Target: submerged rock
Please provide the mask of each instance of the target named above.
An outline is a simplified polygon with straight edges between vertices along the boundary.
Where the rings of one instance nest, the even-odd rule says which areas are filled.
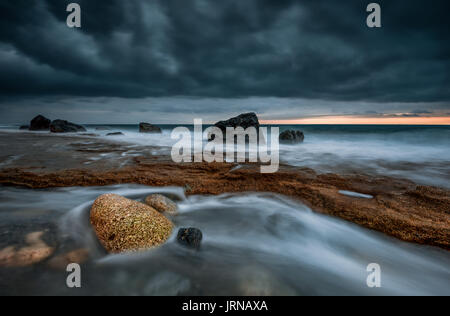
[[[165,196],[160,194],[152,194],[148,196],[147,196],[144,203],[150,206],[156,210],[162,213],[166,213],[174,215],[177,214],[177,204]]]
[[[200,245],[203,237],[202,233],[199,229],[195,228],[182,228],[178,230],[177,240],[178,242],[183,245],[191,248],[198,249],[200,248]]]
[[[45,232],[37,232],[31,233],[26,236],[26,242],[27,246],[20,248],[17,246],[11,246],[0,250],[0,267],[23,267],[32,265],[40,262],[46,259],[52,255],[54,251],[54,248],[47,245],[42,239]]]
[[[282,132],[279,137],[280,144],[281,143],[295,144],[302,143],[304,140],[304,133],[300,131],[296,130],[288,130],[283,132]]]
[[[71,133],[82,132],[86,132],[86,129],[82,126],[69,122],[65,120],[54,120],[50,125],[50,131],[53,133]]]
[[[107,136],[121,136],[125,135],[121,132],[112,132],[114,133],[109,133],[105,135]]]
[[[29,130],[32,131],[49,130],[50,128],[51,120],[41,115],[37,115],[32,121],[31,119]]]
[[[160,245],[166,241],[172,233],[173,225],[171,221],[151,207],[142,203],[128,199],[118,195],[112,194],[106,194],[99,197],[94,203],[91,209],[90,220],[96,234],[101,243],[108,252],[115,253],[143,250]]]
[[[48,261],[48,266],[55,269],[62,269],[60,270],[66,269],[67,265],[73,263],[81,264],[85,262],[89,257],[89,251],[90,250],[81,248],[82,249],[78,249],[62,254],[61,254],[52,258]]]
[[[270,271],[259,265],[252,265],[248,266],[237,267],[235,272],[239,277],[239,286],[238,290],[240,291],[239,295],[248,296],[275,296],[273,295],[291,296],[296,295],[295,290],[288,285],[281,281]]]
[[[27,125],[23,125],[19,127],[19,130],[29,130],[30,126]]]
[[[142,133],[162,133],[162,129],[157,126],[147,123],[140,123],[139,126],[139,132]]]

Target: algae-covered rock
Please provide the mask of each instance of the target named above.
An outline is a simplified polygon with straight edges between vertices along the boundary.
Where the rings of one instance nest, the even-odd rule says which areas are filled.
[[[160,245],[166,241],[172,233],[173,225],[171,221],[151,207],[142,203],[135,201],[113,194],[106,194],[99,197],[94,203],[91,209],[90,220],[93,227],[98,238],[108,252],[115,253],[143,250]]]
[[[153,208],[162,213],[167,213],[173,215],[177,214],[177,204],[165,196],[160,194],[152,194],[148,196],[147,196],[145,200],[145,204],[146,204]]]

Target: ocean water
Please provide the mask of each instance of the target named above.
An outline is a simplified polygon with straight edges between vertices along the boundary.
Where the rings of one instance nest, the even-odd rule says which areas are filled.
[[[25,247],[24,235],[44,230],[44,241],[56,249],[57,254],[80,248],[88,249],[91,255],[90,259],[82,265],[82,288],[75,292],[65,286],[66,271],[52,268],[47,260],[31,267],[19,268],[0,267],[0,295],[103,295],[369,295],[450,295],[450,252],[436,248],[406,243],[344,221],[312,212],[307,206],[283,196],[267,193],[249,193],[186,197],[182,188],[161,188],[125,184],[113,186],[81,188],[77,187],[40,190],[6,187],[0,188],[0,252],[10,246]],[[450,126],[280,126],[281,131],[290,128],[303,130],[305,134],[305,142],[297,145],[281,145],[280,158],[283,163],[313,168],[320,172],[361,172],[378,175],[391,175],[408,178],[423,183],[449,187],[450,171]],[[178,202],[180,214],[172,219],[176,227],[169,241],[160,247],[137,254],[108,255],[99,244],[89,223],[89,214],[92,203],[101,194],[114,193],[142,201],[148,194],[156,192],[167,194]],[[163,134],[139,134],[137,125],[112,125],[98,131],[98,126],[87,126],[89,133],[94,133],[99,138],[130,144],[131,151],[147,146],[159,148],[158,154],[168,154],[176,140],[171,139],[171,131],[176,126],[162,126]],[[177,228],[191,226],[201,229],[204,237],[200,251],[193,251],[180,246],[175,239]],[[371,262],[381,265],[381,288],[369,288],[366,283],[368,273],[366,269]],[[2,130],[17,133],[17,127],[4,126]],[[121,131],[124,136],[106,136],[107,133]]]
[[[264,193],[227,194],[219,196],[193,196],[186,198],[181,188],[156,188],[134,185],[117,185],[106,187],[78,188],[64,188],[48,190],[31,190],[16,188],[3,188],[0,192],[0,252],[19,230],[23,233],[46,230],[45,240],[58,251],[81,248],[88,249],[92,257],[82,265],[82,289],[68,289],[65,283],[66,271],[49,267],[47,261],[29,268],[0,268],[0,294],[51,295],[306,295],[450,295],[450,253],[440,249],[406,243],[344,221],[315,213],[304,205],[279,195]],[[141,202],[148,194],[157,192],[171,196],[179,204],[179,215],[172,218],[176,227],[168,242],[157,248],[135,254],[107,255],[99,244],[89,223],[89,212],[94,199],[103,193],[115,193]],[[181,227],[197,227],[203,231],[203,241],[199,251],[187,249],[176,242],[176,232]],[[366,269],[370,263],[377,263],[381,268],[381,288],[369,288],[366,281],[369,275]]]
[[[450,188],[450,126],[427,126],[357,125],[279,125],[280,132],[289,129],[294,129],[303,131],[305,135],[305,141],[297,145],[280,145],[280,162],[289,165],[312,168],[321,173],[363,173],[371,175],[382,175],[398,177],[412,180],[420,184],[424,184]],[[87,125],[88,132],[98,135],[98,137],[139,146],[149,146],[159,148],[155,154],[170,155],[171,148],[178,140],[171,139],[171,132],[178,125],[160,125],[163,130],[163,134],[142,134],[138,132],[138,125]],[[17,131],[18,126],[0,126],[0,130]],[[124,136],[106,136],[106,134],[121,131]],[[189,130],[193,131],[193,125],[185,125]],[[204,129],[210,126],[204,124]],[[270,126],[269,133],[267,138],[270,139]]]
[[[289,129],[294,129],[303,131],[305,135],[305,141],[297,145],[280,145],[280,162],[290,165],[312,168],[319,172],[362,173],[373,175],[383,175],[406,178],[418,183],[450,188],[450,126],[396,126],[388,125],[384,126],[360,125],[297,125],[287,126],[279,126],[280,132]],[[171,138],[171,131],[178,126],[168,125],[162,125],[163,135],[148,135],[138,133],[138,125],[103,126],[111,131],[98,131],[95,126],[88,126],[89,131],[104,134],[113,131],[122,131],[125,136],[113,136],[115,140],[142,145],[160,146],[167,149],[165,153],[170,154],[170,148],[176,141]],[[193,125],[186,125],[189,130],[193,130]],[[269,130],[268,139],[270,138],[270,126]]]

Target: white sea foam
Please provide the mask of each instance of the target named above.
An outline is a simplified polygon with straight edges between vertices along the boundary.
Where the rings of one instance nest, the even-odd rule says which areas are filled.
[[[413,180],[419,183],[450,188],[450,134],[450,127],[392,127],[388,126],[370,127],[333,126],[328,128],[323,126],[317,127],[291,126],[293,127],[282,127],[281,131],[286,128],[303,129],[305,133],[305,142],[297,145],[280,145],[280,162],[291,165],[312,168],[320,172],[364,173],[400,177]],[[170,138],[171,129],[165,128],[162,134],[141,134],[131,128],[121,130],[125,136],[104,137],[106,138],[144,146],[171,147],[176,141]]]
[[[403,126],[317,126],[290,126],[282,127],[281,131],[288,128],[299,129],[305,131],[305,142],[297,145],[280,145],[280,162],[290,165],[312,168],[319,172],[348,173],[365,173],[375,175],[384,175],[405,178],[420,183],[450,188],[450,127]],[[162,134],[147,134],[139,133],[137,125],[108,126],[108,130],[97,130],[92,126],[88,127],[88,133],[98,134],[101,139],[121,142],[129,145],[130,150],[129,155],[139,154],[132,150],[134,145],[138,148],[143,146],[152,148],[152,155],[170,155],[170,149],[177,141],[170,138],[173,127],[164,126]],[[106,134],[120,131],[125,135],[111,136],[106,136]],[[6,131],[19,132],[16,127],[8,127]]]
[[[130,291],[142,291],[131,281],[139,277],[161,281],[170,275],[165,293],[176,295],[182,288],[184,294],[197,294],[196,285],[210,295],[257,295],[262,293],[270,295],[315,294],[330,295],[334,294],[365,295],[423,295],[450,294],[450,288],[447,281],[450,277],[450,257],[447,252],[422,246],[407,244],[338,219],[315,213],[305,206],[279,195],[269,194],[247,194],[213,196],[192,196],[179,202],[180,214],[173,219],[177,227],[198,227],[203,233],[202,249],[198,252],[193,252],[177,245],[174,234],[162,247],[138,254],[100,255],[96,258],[100,270],[110,273],[130,271],[124,279],[114,279],[115,285]],[[74,208],[64,219],[64,223],[70,224],[64,229],[76,236],[88,236],[91,229],[86,222],[78,227],[72,223],[82,223],[78,217],[84,213],[86,218],[90,203]],[[382,267],[382,288],[373,290],[366,286],[367,265],[376,262]],[[104,188],[105,192],[119,192],[134,198],[143,198],[149,191],[136,187],[116,186],[110,189]],[[99,246],[85,237],[85,246],[94,250]],[[145,294],[158,295],[158,286],[153,290],[147,287]]]

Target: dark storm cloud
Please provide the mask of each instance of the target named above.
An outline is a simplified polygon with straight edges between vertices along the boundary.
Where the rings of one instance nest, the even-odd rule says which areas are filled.
[[[284,97],[328,100],[382,102],[450,102],[450,45],[447,37],[450,32],[450,3],[446,0],[377,1],[382,5],[382,29],[369,29],[365,25],[367,1],[356,0],[350,1],[198,0],[125,1],[121,0],[95,1],[79,0],[82,10],[82,29],[70,29],[65,25],[67,1],[55,0],[0,0],[0,95],[4,101],[24,96],[37,97],[59,95],[69,96],[138,98],[175,95],[228,98],[256,96]]]

